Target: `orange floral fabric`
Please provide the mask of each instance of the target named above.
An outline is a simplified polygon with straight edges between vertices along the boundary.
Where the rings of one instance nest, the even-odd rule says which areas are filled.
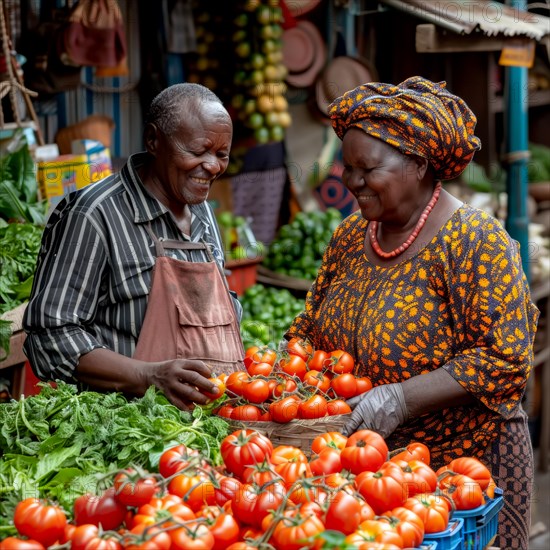
[[[474,134],[477,118],[463,100],[447,91],[445,82],[436,83],[419,76],[414,76],[397,85],[373,82],[361,85],[334,100],[328,108],[333,128],[341,140],[349,128],[356,127],[396,148],[404,154],[413,154],[428,159],[434,168],[437,179],[447,180],[455,178],[461,174],[472,159],[474,154],[481,146],[480,140]]]
[[[499,222],[482,211],[463,204],[430,242],[406,255],[399,264],[387,268],[371,265],[364,252],[364,242],[368,223],[357,211],[342,222],[328,247],[316,280],[307,297],[305,311],[296,318],[287,334],[309,338],[315,347],[327,351],[342,349],[352,354],[356,362],[356,374],[370,377],[374,385],[398,382],[443,367],[477,399],[478,405],[444,410],[414,419],[396,431],[387,441],[390,448],[401,447],[416,439],[431,446],[434,463],[442,463],[466,453],[481,457],[501,431],[503,422],[523,415],[520,404],[533,360],[532,346],[539,312],[532,302],[517,248]]]

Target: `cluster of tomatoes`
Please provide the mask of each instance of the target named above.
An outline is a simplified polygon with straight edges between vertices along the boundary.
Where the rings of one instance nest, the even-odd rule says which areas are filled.
[[[314,349],[306,339],[293,338],[288,342],[286,351],[279,353],[267,347],[251,347],[247,349],[244,361],[247,371],[239,371],[228,375],[221,375],[212,380],[218,385],[220,392],[225,391],[231,398],[220,407],[216,414],[232,420],[247,421],[270,421],[285,423],[297,418],[304,419],[312,419],[350,413],[351,409],[345,400],[365,392],[372,388],[371,380],[367,377],[357,377],[353,374],[354,366],[354,358],[348,353],[339,349],[329,352]]]
[[[75,501],[72,522],[61,508],[52,503],[32,498],[21,501],[15,509],[14,523],[22,537],[9,537],[0,543],[0,550],[40,550],[58,548],[77,550],[292,550],[321,547],[394,550],[419,547],[427,533],[446,531],[454,509],[475,509],[494,496],[494,483],[488,469],[474,457],[458,458],[435,472],[430,465],[430,451],[423,443],[413,442],[405,448],[390,452],[383,438],[375,432],[363,429],[348,438],[337,432],[326,432],[313,440],[310,459],[300,448],[287,445],[274,446],[269,438],[253,430],[236,430],[222,441],[220,449],[225,467],[214,468],[200,453],[181,444],[167,450],[160,456],[158,474],[132,469],[117,472],[109,489],[99,496],[83,495]]]

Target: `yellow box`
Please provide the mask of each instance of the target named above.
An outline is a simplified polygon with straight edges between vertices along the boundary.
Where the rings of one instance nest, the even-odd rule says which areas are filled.
[[[42,197],[48,200],[51,204],[59,202],[61,198],[78,189],[80,189],[92,183],[92,179],[90,176],[90,168],[87,155],[62,155],[53,160],[38,163],[37,178]]]

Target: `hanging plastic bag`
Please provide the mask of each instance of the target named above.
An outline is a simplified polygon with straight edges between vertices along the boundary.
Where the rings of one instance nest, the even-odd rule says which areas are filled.
[[[116,0],[80,0],[72,11],[68,24],[64,30],[62,59],[66,64],[101,67],[116,67],[126,58],[126,40],[122,15],[120,8]]]

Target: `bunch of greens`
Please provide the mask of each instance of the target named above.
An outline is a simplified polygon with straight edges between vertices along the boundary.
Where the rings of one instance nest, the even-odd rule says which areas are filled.
[[[47,201],[39,200],[38,187],[34,163],[30,154],[27,142],[22,130],[18,130],[0,156],[0,218],[9,221],[22,221],[44,226],[47,208]]]
[[[0,218],[0,315],[15,308],[29,298],[32,286],[36,260],[40,247],[43,228],[30,223],[7,223]],[[9,343],[12,332],[11,327],[11,322],[0,319],[0,361],[9,353]]]
[[[2,224],[2,219],[0,221],[0,314],[10,310],[27,300],[30,295],[37,256],[40,248],[43,228],[29,223],[18,223]]]
[[[99,493],[109,485],[108,474],[131,465],[140,466],[151,472],[156,470],[161,452],[180,443],[199,450],[215,464],[222,464],[219,443],[228,433],[228,425],[222,418],[208,414],[198,406],[191,412],[180,410],[168,402],[162,393],[151,387],[142,398],[127,399],[120,393],[100,393],[89,391],[78,391],[76,386],[57,381],[56,388],[43,383],[39,395],[0,405],[0,518],[12,518],[12,508],[22,497],[37,496],[57,500],[70,514],[75,498],[86,493]]]

